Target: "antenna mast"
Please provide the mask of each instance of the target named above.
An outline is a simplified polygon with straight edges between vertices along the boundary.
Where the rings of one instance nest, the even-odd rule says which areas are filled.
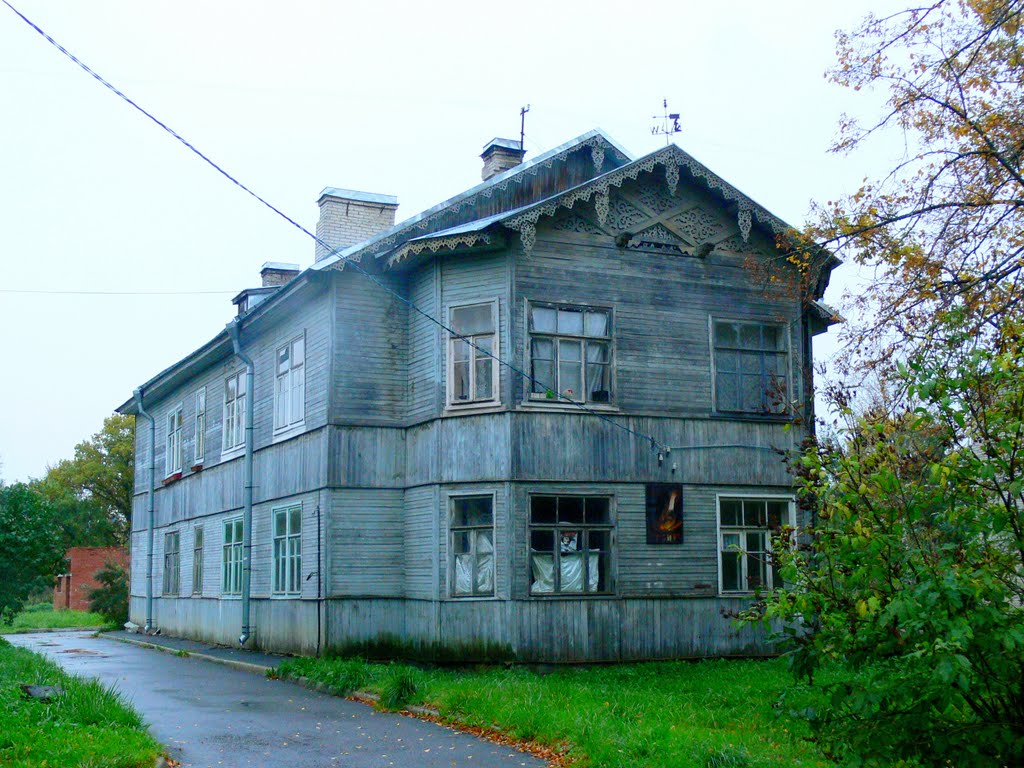
[[[530,111],[530,103],[521,108],[520,112],[521,118],[520,149],[522,153],[524,150],[525,126],[525,114]]]
[[[667,99],[663,99],[664,114],[660,116],[652,116],[652,119],[661,121],[661,125],[656,125],[651,128],[652,135],[664,135],[666,140],[666,146],[671,143],[671,136],[682,131],[679,121],[680,117],[680,113],[668,113]]]

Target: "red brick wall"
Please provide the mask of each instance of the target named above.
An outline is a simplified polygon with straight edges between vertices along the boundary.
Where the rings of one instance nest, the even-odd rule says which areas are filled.
[[[69,608],[75,610],[89,610],[89,592],[100,585],[95,579],[95,574],[108,562],[114,562],[127,569],[129,564],[129,556],[127,550],[114,547],[75,547],[68,550],[67,557],[70,565],[69,573],[59,576],[53,602],[55,608]]]

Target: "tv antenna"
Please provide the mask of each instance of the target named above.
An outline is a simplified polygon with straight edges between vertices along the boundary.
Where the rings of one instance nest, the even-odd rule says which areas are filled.
[[[525,114],[530,111],[530,104],[521,107],[520,113],[521,119],[520,148],[520,152],[524,151],[525,125]]]
[[[666,140],[666,145],[671,144],[671,136],[681,132],[680,117],[680,113],[669,113],[667,103],[667,99],[663,99],[664,114],[660,116],[652,116],[652,119],[661,121],[661,125],[656,125],[651,128],[652,135],[664,135]]]

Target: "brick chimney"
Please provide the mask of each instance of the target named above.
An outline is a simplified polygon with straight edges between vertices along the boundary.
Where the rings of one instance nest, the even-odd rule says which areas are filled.
[[[502,138],[494,138],[485,146],[481,158],[485,161],[481,174],[482,180],[486,181],[494,176],[522,163],[525,152],[520,146],[520,141]]]
[[[286,284],[299,274],[300,269],[298,264],[275,262],[265,262],[262,267],[260,272],[263,287],[273,287],[282,286]]]
[[[394,226],[398,200],[395,196],[329,187],[324,189],[318,200],[320,215],[316,230],[317,237],[334,249],[343,249],[363,241]],[[315,262],[324,259],[332,251],[318,243],[315,252]]]

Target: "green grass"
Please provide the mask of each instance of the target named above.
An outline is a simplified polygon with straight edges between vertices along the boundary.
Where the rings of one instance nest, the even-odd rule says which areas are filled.
[[[0,623],[0,634],[9,634],[30,632],[45,629],[53,629],[105,627],[108,623],[100,614],[90,612],[69,610],[53,610],[49,604],[38,604],[26,608],[14,617],[13,623],[9,625]]]
[[[763,766],[825,766],[830,765],[806,739],[806,724],[785,716],[778,705],[780,693],[793,685],[783,660],[717,660],[561,668],[549,674],[539,674],[527,668],[424,669],[401,664],[375,664],[349,659],[297,659],[285,661],[277,671],[282,677],[306,677],[324,684],[343,695],[358,687],[381,695],[396,707],[409,703],[427,704],[437,709],[445,720],[468,726],[489,729],[568,753],[569,758],[592,768],[759,768]],[[787,693],[791,707],[794,692]]]
[[[37,768],[41,766],[58,766],[72,768],[152,768],[161,746],[149,735],[140,716],[126,705],[121,696],[104,687],[97,681],[70,676],[41,656],[25,649],[16,648],[0,637],[0,764],[6,768]],[[19,683],[59,686],[64,691],[51,701],[24,698]]]

